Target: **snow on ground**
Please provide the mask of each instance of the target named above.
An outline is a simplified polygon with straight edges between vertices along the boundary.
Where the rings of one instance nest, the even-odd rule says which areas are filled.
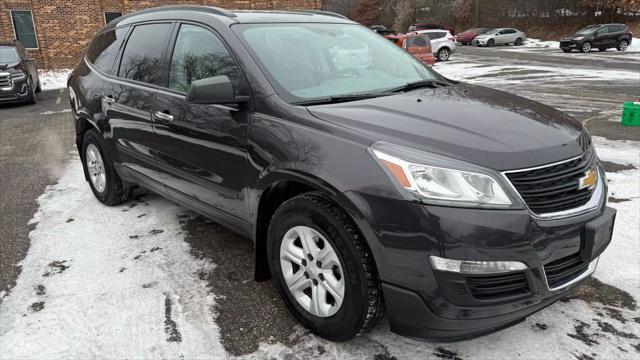
[[[66,88],[67,80],[69,74],[72,70],[71,69],[49,70],[42,70],[42,69],[38,71],[39,79],[41,84],[42,90],[51,90],[55,89]]]
[[[640,51],[640,38],[634,38],[633,37],[632,42],[628,48],[627,51],[632,51],[636,52]]]
[[[529,38],[519,47],[522,48],[550,48],[559,49],[560,44],[559,41],[545,41],[538,39],[533,38]]]

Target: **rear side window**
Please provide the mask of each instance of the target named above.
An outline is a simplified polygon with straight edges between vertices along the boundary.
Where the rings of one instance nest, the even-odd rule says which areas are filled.
[[[423,47],[430,46],[430,41],[428,37],[424,36],[415,36],[408,39],[407,38],[406,46],[407,48],[414,47]]]
[[[609,25],[609,32],[612,33],[622,32],[626,30],[626,25]]]
[[[433,40],[443,38],[446,36],[446,32],[431,32],[429,33],[428,34],[430,39]]]
[[[87,60],[93,64],[99,71],[109,74],[111,70],[121,44],[128,31],[128,27],[122,27],[117,29],[108,31],[97,36],[87,52]]]
[[[164,52],[166,48],[168,37],[172,28],[172,24],[164,23],[159,24],[153,24],[139,25],[134,28],[128,40],[121,59],[118,76],[124,78],[156,85],[165,85],[166,81],[166,65],[163,59]]]
[[[224,45],[218,37],[210,31],[198,26],[190,25],[185,24],[181,26],[175,45],[171,60],[169,82],[169,88],[180,91],[185,92],[189,89],[191,83],[196,80],[223,75],[228,76],[236,89],[240,81],[239,70],[234,60]]]

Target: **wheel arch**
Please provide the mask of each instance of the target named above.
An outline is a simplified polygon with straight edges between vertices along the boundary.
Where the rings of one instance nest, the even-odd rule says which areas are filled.
[[[272,173],[260,181],[260,193],[256,209],[253,234],[255,245],[255,281],[264,281],[269,280],[271,276],[268,264],[267,253],[267,235],[270,219],[279,206],[287,200],[306,192],[319,192],[324,194],[346,211],[353,221],[358,225],[355,217],[361,217],[357,209],[346,196],[330,183],[314,175],[293,170],[282,170]]]

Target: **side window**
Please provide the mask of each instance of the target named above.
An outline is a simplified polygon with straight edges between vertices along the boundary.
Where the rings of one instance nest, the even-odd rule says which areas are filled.
[[[432,32],[428,34],[431,40],[439,39],[445,37],[446,32]]]
[[[191,83],[196,80],[217,76],[224,75],[228,76],[235,88],[237,89],[240,77],[240,72],[234,60],[218,37],[210,31],[197,26],[185,24],[181,26],[179,33],[177,37],[170,65],[169,88],[180,91],[186,92],[189,88]]]
[[[423,47],[430,46],[429,40],[428,37],[422,36],[413,36],[413,37],[408,38],[406,47],[408,48],[413,47]]]
[[[13,11],[12,9],[11,13],[15,34],[17,39],[24,44],[26,48],[38,48],[38,46],[33,18],[31,11]]]
[[[96,37],[87,52],[87,58],[99,71],[110,74],[115,59],[120,46],[128,31],[128,27],[122,27],[117,29],[108,31]]]
[[[134,28],[128,40],[121,59],[118,76],[124,78],[157,85],[165,85],[166,81],[166,65],[163,60],[164,51],[165,51],[168,38],[172,28],[172,24],[164,23],[155,24],[139,25]]]
[[[608,26],[604,26],[597,30],[598,35],[600,35],[607,34],[609,32],[609,28]]]

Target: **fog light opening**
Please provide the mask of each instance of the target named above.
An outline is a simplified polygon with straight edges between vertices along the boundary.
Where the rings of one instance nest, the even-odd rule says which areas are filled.
[[[480,261],[458,260],[444,258],[436,256],[429,256],[429,260],[433,269],[442,271],[466,274],[492,274],[526,270],[527,266],[523,263],[518,261]]]

